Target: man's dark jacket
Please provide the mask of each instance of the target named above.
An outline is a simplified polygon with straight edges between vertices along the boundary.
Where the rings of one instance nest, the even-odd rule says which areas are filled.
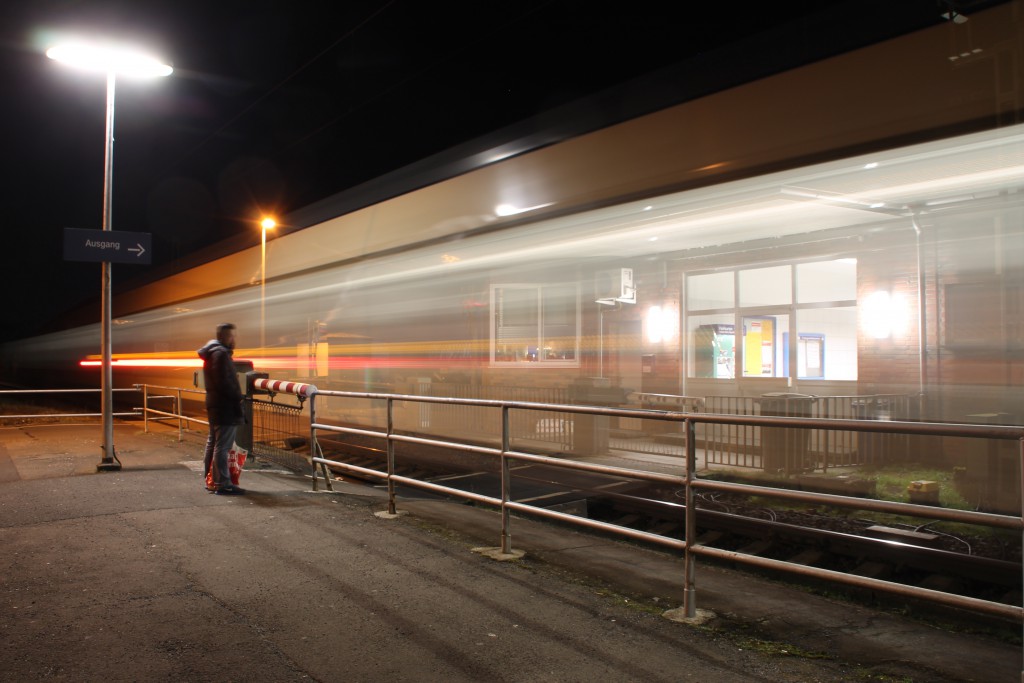
[[[210,424],[224,425],[241,424],[243,420],[243,398],[236,374],[231,350],[216,339],[212,339],[197,352],[204,363],[203,368],[206,394],[205,403]]]

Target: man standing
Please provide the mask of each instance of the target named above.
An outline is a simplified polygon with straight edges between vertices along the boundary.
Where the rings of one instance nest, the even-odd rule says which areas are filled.
[[[246,491],[232,484],[228,464],[228,452],[234,443],[238,425],[243,422],[243,397],[236,374],[232,356],[236,341],[236,326],[230,322],[217,325],[216,336],[197,352],[202,357],[206,396],[205,400],[209,426],[209,434],[205,451],[204,465],[205,469],[204,482],[212,467],[212,485],[207,489],[221,495],[241,495]]]

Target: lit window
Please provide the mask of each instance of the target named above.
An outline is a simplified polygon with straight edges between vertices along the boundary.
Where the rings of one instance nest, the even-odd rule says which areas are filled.
[[[537,285],[527,284],[511,284],[491,286],[491,362],[497,365],[527,365],[538,364],[572,366],[578,365],[580,329],[579,290],[576,284]]]

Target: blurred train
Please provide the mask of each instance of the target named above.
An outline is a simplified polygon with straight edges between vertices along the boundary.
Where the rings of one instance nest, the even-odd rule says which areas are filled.
[[[428,183],[410,173],[408,189],[361,207],[358,188],[285,216],[280,235],[270,234],[264,264],[257,245],[119,294],[114,300],[114,380],[120,387],[142,382],[190,387],[198,348],[223,320],[239,325],[240,356],[275,378],[301,379],[334,389],[655,406],[698,396],[712,410],[715,399],[785,394],[850,398],[849,410],[875,410],[867,417],[1024,424],[1024,4],[1014,0],[975,14],[964,24],[949,22],[550,144],[527,146],[513,140],[462,160],[459,172]],[[99,329],[93,324],[3,346],[1,371],[5,377],[37,378],[43,369],[98,382]],[[960,446],[944,443],[941,456],[955,457]],[[898,405],[903,414],[881,414]]]

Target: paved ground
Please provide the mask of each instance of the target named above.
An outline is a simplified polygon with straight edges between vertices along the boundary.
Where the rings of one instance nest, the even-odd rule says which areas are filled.
[[[201,488],[199,439],[176,442],[176,433],[145,433],[134,423],[114,429],[122,471],[97,473],[99,426],[0,427],[0,681],[53,680],[62,681],[639,681],[1021,681],[1021,647],[984,634],[959,632],[822,598],[726,569],[698,566],[698,601],[715,616],[703,624],[677,623],[660,614],[681,604],[682,565],[678,558],[518,519],[513,522],[514,546],[528,553],[522,561],[495,562],[472,549],[499,544],[499,519],[495,513],[466,505],[426,500],[401,500],[406,516],[388,520],[374,514],[387,508],[379,490],[343,483],[334,494],[309,492],[309,479],[274,469],[246,470],[242,483],[251,493],[243,497],[210,496]]]

